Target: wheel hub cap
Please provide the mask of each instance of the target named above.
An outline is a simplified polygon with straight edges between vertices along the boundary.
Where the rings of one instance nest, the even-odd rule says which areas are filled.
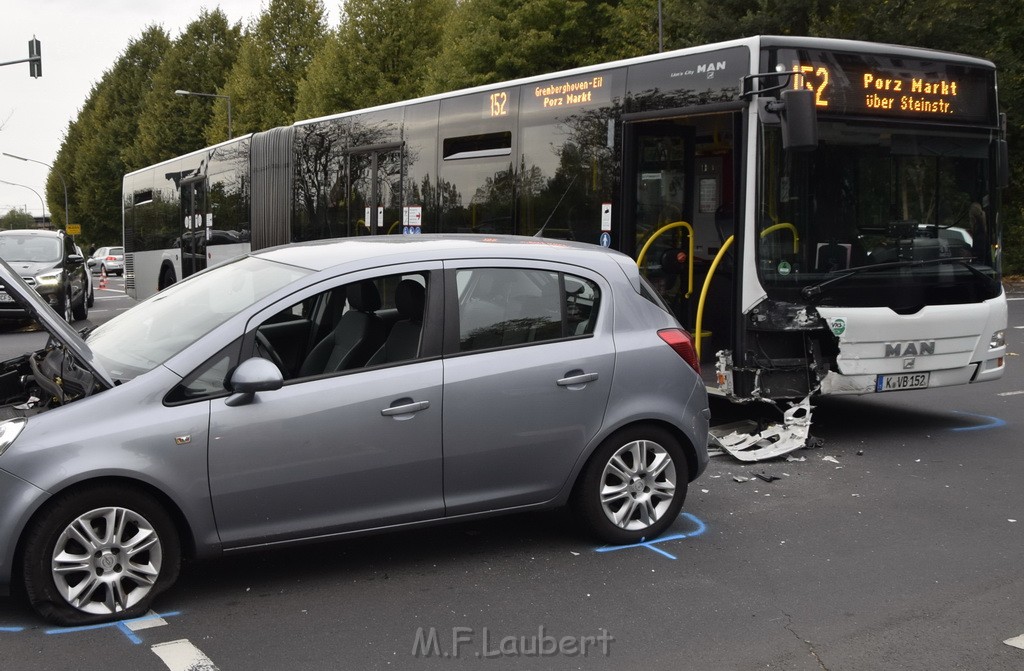
[[[671,456],[663,446],[652,441],[634,441],[621,447],[612,455],[604,469],[599,493],[602,507],[607,518],[618,527],[630,531],[646,529],[663,517],[675,498],[677,473]]]

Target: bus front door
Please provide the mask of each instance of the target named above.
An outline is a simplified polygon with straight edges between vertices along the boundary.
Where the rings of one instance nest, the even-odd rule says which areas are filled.
[[[716,349],[731,347],[735,318],[734,247],[728,248],[721,256],[703,305],[700,300],[704,283],[716,258],[736,229],[737,180],[734,173],[738,162],[736,138],[741,131],[741,115],[731,112],[653,119],[625,119],[625,139],[623,249],[639,260],[641,273],[652,283],[673,310],[682,324],[696,336],[697,321],[701,321],[701,359],[712,360]]]

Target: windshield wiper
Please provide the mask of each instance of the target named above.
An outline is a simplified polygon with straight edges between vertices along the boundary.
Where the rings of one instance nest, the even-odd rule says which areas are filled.
[[[985,280],[994,290],[997,280],[970,264],[974,257],[969,256],[918,260],[909,260],[888,262],[871,265],[861,266],[843,271],[832,271],[840,273],[817,284],[804,287],[801,292],[804,298],[810,301],[823,295],[828,288],[860,273],[888,269],[915,267],[945,263],[958,263],[970,271],[974,276]]]

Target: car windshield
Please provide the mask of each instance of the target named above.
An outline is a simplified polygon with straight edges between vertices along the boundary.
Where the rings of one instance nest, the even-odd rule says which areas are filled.
[[[8,234],[0,236],[0,257],[8,262],[50,262],[55,263],[61,260],[62,246],[60,240],[54,237],[31,235],[12,235]]]
[[[311,272],[307,269],[273,262],[253,257],[244,257],[238,260],[224,264],[170,287],[97,328],[88,335],[87,343],[97,358],[114,380],[126,381],[151,370],[183,350],[198,339],[257,301]]]

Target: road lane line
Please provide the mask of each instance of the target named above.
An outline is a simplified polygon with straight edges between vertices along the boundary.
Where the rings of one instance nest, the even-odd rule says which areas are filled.
[[[1022,635],[1012,638],[1003,641],[1003,643],[1009,646],[1017,648],[1024,650],[1024,633]]]
[[[151,646],[152,651],[163,661],[170,671],[219,671],[217,666],[200,650],[187,639],[181,639]]]

